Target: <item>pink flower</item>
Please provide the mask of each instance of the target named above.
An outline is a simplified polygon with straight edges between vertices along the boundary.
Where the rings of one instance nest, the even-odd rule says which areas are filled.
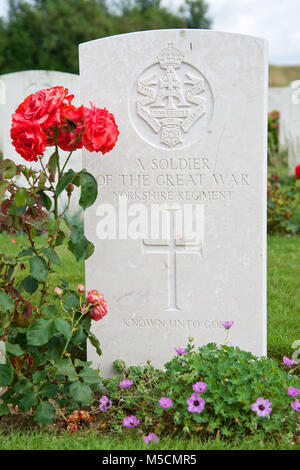
[[[11,240],[11,243],[15,244],[17,241],[15,238],[11,238],[10,242]]]
[[[192,385],[194,392],[199,393],[201,393],[205,391],[207,387],[207,384],[203,382],[198,382]]]
[[[59,297],[61,297],[63,293],[63,290],[61,288],[57,287],[54,289],[54,293]]]
[[[94,289],[94,290],[89,291],[87,295],[87,299],[90,303],[94,304],[99,302],[101,300],[101,296],[100,292]]]
[[[143,437],[144,443],[145,441],[147,445],[148,444],[152,441],[155,442],[159,442],[159,437],[154,433],[149,433],[148,435]]]
[[[270,401],[267,399],[262,398],[264,397],[259,397],[253,405],[252,403],[252,410],[257,413],[257,416],[264,417],[269,414],[270,414],[272,410]]]
[[[124,417],[123,422],[123,426],[128,427],[136,427],[140,422],[141,421],[137,419],[136,416],[132,415],[130,416]]]
[[[85,286],[83,284],[79,284],[77,287],[78,294],[79,293],[81,294],[85,292]]]
[[[234,321],[224,321],[223,323],[222,321],[222,326],[226,329],[230,329],[231,327],[232,325],[233,327]]]
[[[300,394],[300,390],[292,386],[291,385],[288,389],[288,393],[291,397],[295,397],[299,395]]]
[[[133,381],[132,380],[124,379],[124,380],[119,382],[119,385],[123,388],[125,389],[131,387],[133,385]]]
[[[173,403],[171,399],[166,397],[162,397],[159,401],[159,404],[162,408],[167,409],[172,407],[173,405]]]
[[[284,364],[289,367],[293,365],[294,363],[292,360],[285,356],[284,355],[283,360]]]
[[[297,398],[294,403],[293,401],[291,404],[291,406],[296,412],[300,413],[300,402]]]
[[[99,402],[99,409],[104,412],[105,412],[111,407],[112,401],[108,399],[108,397],[103,395],[100,399]]]
[[[182,355],[187,353],[187,352],[184,348],[180,347],[176,348],[175,346],[174,350],[175,348],[175,352],[179,355]]]
[[[193,413],[201,413],[204,409],[205,405],[205,401],[203,398],[202,399],[198,393],[194,393],[188,398],[186,402],[188,405],[188,411],[192,412]]]

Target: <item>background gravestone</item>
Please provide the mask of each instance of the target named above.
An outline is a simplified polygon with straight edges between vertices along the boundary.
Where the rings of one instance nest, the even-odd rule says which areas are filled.
[[[279,142],[282,149],[288,145],[287,139],[288,133],[289,111],[289,107],[290,93],[289,87],[269,87],[268,92],[268,111],[271,112],[275,110],[280,111],[280,117],[279,138]]]
[[[101,374],[112,375],[112,361],[119,358],[129,364],[145,364],[148,359],[156,366],[161,366],[175,354],[174,347],[185,346],[190,335],[197,345],[224,341],[223,320],[235,320],[230,337],[231,343],[259,355],[266,354],[266,165],[267,139],[267,66],[266,41],[255,37],[202,30],[159,30],[127,34],[93,41],[80,45],[80,82],[82,103],[86,105],[91,101],[97,106],[106,107],[114,114],[120,130],[119,140],[111,153],[104,156],[83,151],[83,165],[98,179],[99,193],[96,203],[85,212],[85,235],[96,245],[95,252],[86,262],[86,290],[99,289],[107,299],[109,313],[104,319],[93,324],[93,331],[100,340],[103,352],[100,362]],[[153,238],[151,232],[141,230],[135,216],[140,223],[156,205],[169,211],[167,237]],[[185,238],[175,220],[179,209],[193,208],[192,221],[196,229],[196,239]],[[87,353],[96,366],[99,361],[91,348]],[[128,218],[123,218],[123,208],[128,205]],[[155,218],[150,220],[151,230],[159,220]],[[109,238],[103,239],[104,225]],[[114,228],[115,213],[118,218]]]
[[[12,120],[12,115],[20,103],[29,95],[39,90],[56,86],[63,86],[69,89],[70,94],[74,94],[75,97],[73,101],[74,105],[80,105],[79,86],[79,78],[77,75],[63,72],[39,70],[31,70],[7,74],[0,76],[0,83],[5,91],[4,104],[1,104],[0,131],[0,144],[3,154],[3,158],[8,158],[12,160],[17,164],[23,164],[24,160],[15,150],[11,142],[10,132]],[[82,155],[81,150],[77,150],[73,154],[66,168],[72,168],[78,172],[82,167]],[[71,200],[70,212],[74,212],[78,211],[78,191],[75,191],[74,196]],[[53,147],[49,147],[45,153],[45,159],[53,153]],[[31,165],[34,169],[40,168],[40,162],[32,162]],[[64,204],[67,199],[63,193],[60,197],[60,203]],[[68,152],[60,151],[63,160],[68,157]],[[25,185],[25,178],[23,182]]]
[[[295,171],[295,167],[300,164],[300,80],[298,80],[290,83],[289,92],[288,106],[289,106],[287,127],[286,136],[288,152],[289,168],[290,174],[294,175]]]

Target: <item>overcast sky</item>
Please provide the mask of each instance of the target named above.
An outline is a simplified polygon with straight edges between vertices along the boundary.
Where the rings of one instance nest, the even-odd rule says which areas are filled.
[[[231,32],[249,34],[266,38],[269,42],[269,56],[271,64],[285,65],[300,64],[300,0],[207,0],[209,7],[209,13],[213,21],[213,29]],[[162,3],[175,7],[181,4],[182,0],[163,0]],[[7,7],[7,0],[0,0],[0,15],[4,15]]]

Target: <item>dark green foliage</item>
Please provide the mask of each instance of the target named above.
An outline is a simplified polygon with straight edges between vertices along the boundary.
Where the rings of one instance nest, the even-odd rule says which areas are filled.
[[[0,74],[22,70],[35,69],[57,70],[74,73],[78,73],[78,44],[91,40],[117,34],[135,31],[174,28],[210,28],[210,21],[207,17],[207,3],[203,0],[186,0],[178,12],[172,12],[168,9],[161,6],[160,0],[118,0],[114,2],[102,0],[30,0],[9,0],[9,15],[6,21],[0,19]]]
[[[201,438],[242,438],[261,433],[265,436],[280,439],[283,433],[293,436],[299,434],[298,413],[289,405],[296,399],[289,396],[287,392],[289,386],[300,388],[300,379],[279,368],[275,361],[265,357],[257,358],[249,352],[224,345],[209,344],[196,350],[191,343],[186,347],[187,353],[181,356],[177,355],[165,365],[165,371],[153,369],[151,366],[126,368],[121,360],[113,365],[125,377],[134,381],[130,388],[124,390],[119,386],[120,375],[109,380],[103,379],[107,395],[112,401],[112,406],[108,412],[111,416],[112,426],[115,430],[121,429],[122,417],[128,415],[136,415],[141,422],[140,427],[145,433],[152,432],[169,435],[180,433]],[[194,393],[192,385],[200,381],[206,383],[208,388],[200,395],[205,401],[204,410],[200,413],[189,412],[186,401]],[[251,406],[260,396],[271,401],[272,412],[264,417],[258,417]],[[173,403],[172,408],[164,409],[159,406],[158,402],[161,397],[169,397]]]

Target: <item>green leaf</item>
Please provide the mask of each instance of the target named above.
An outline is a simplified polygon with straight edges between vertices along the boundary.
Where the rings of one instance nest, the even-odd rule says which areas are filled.
[[[68,246],[69,250],[73,253],[78,261],[84,260],[91,256],[94,251],[94,245],[90,242],[86,238],[81,230],[74,224],[71,228],[71,233],[70,240]]]
[[[27,330],[27,340],[30,345],[36,346],[40,346],[46,344],[50,340],[53,335],[54,329],[54,322],[52,319],[40,318],[36,322],[31,324]]]
[[[55,418],[55,410],[52,404],[51,405],[48,401],[44,401],[39,404],[36,409],[34,413],[34,420],[41,426],[46,426],[52,423]]]
[[[0,416],[5,415],[11,414],[10,413],[8,406],[5,403],[1,403],[0,406]]]
[[[35,256],[29,260],[30,264],[30,271],[33,278],[40,282],[44,282],[47,278],[48,274],[47,264],[43,258],[39,256]]]
[[[51,198],[44,192],[40,192],[41,203],[43,207],[44,207],[49,211],[51,209],[52,203]]]
[[[14,308],[14,302],[10,296],[3,291],[3,289],[1,289],[0,292],[0,309],[5,312],[12,313],[12,312]]]
[[[57,361],[56,361],[54,365],[57,371],[57,373],[68,377],[70,381],[74,381],[78,379],[76,372],[76,371],[70,359],[61,359]]]
[[[25,189],[22,188],[18,190],[15,195],[14,200],[15,203],[18,208],[22,207],[26,204],[27,198],[27,193]]]
[[[9,181],[3,180],[1,181],[0,179],[0,197],[2,200],[2,196],[3,197],[5,193],[7,188],[9,187],[10,183]]]
[[[52,219],[48,220],[47,224],[47,228],[49,233],[52,234],[56,233],[58,228],[58,221],[55,219]]]
[[[85,343],[87,339],[87,334],[81,326],[79,326],[79,327],[75,332],[73,335],[72,342],[77,345],[77,346]]]
[[[32,389],[32,385],[30,382],[23,380],[19,380],[21,381],[17,382],[13,389],[15,393],[22,395],[24,395],[28,393]]]
[[[42,397],[47,398],[54,398],[56,395],[59,389],[59,388],[56,384],[46,383],[44,384],[43,384],[39,391],[39,393]]]
[[[58,255],[52,250],[49,248],[48,248],[41,249],[45,255],[53,264],[58,265],[60,264],[60,259]]]
[[[56,187],[56,194],[57,196],[72,182],[76,175],[72,169],[71,169],[61,177]]]
[[[100,356],[102,355],[102,351],[100,347],[100,344],[98,339],[93,333],[89,332],[88,335],[88,339],[89,337],[90,342],[95,348],[98,355]]]
[[[0,386],[9,386],[12,381],[14,373],[14,369],[12,368],[10,364],[0,364]]]
[[[36,405],[38,402],[37,394],[35,392],[31,392],[27,394],[20,400],[19,399],[18,405],[23,412],[28,412],[31,408],[31,407]]]
[[[32,294],[38,289],[38,283],[36,279],[35,280],[32,276],[28,276],[22,280],[22,285],[27,293]]]
[[[50,170],[53,176],[55,177],[56,172],[58,163],[59,156],[57,151],[55,150],[53,154],[50,157],[47,166]]]
[[[70,323],[66,320],[60,317],[58,317],[55,321],[55,327],[57,331],[58,332],[62,334],[68,340],[71,338],[72,334],[72,329]]]
[[[46,376],[46,372],[43,370],[39,370],[35,372],[34,372],[32,376],[32,379],[34,384],[38,384],[45,380]]]
[[[100,383],[100,379],[99,375],[96,370],[89,368],[84,368],[84,369],[80,371],[78,375],[82,378],[85,383],[91,384]]]
[[[11,160],[9,159],[5,159],[1,161],[0,162],[0,174],[4,174],[4,178],[9,179],[13,178],[16,174],[17,170],[15,163]]]
[[[12,344],[7,342],[5,343],[6,347],[6,351],[15,356],[21,356],[25,353],[24,352],[21,347],[17,344]]]
[[[95,201],[97,197],[98,191],[98,187],[96,179],[90,174],[86,172],[81,172],[80,175],[81,197],[80,195],[79,205],[85,210],[88,206],[89,208]]]
[[[79,296],[74,292],[71,293],[65,297],[65,305],[76,309],[79,308],[80,304]]]
[[[92,400],[93,402],[92,393],[90,388],[88,385],[78,382],[74,382],[70,387],[70,393],[74,401],[78,402],[85,406],[91,404]]]

